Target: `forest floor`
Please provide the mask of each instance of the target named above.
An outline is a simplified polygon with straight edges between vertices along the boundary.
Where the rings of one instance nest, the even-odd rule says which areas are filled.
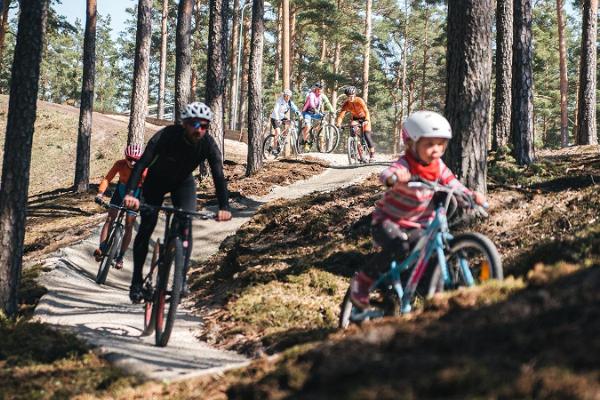
[[[600,147],[590,146],[540,152],[537,164],[523,169],[506,160],[491,160],[489,172],[490,218],[477,225],[460,227],[483,232],[493,239],[503,257],[506,280],[471,289],[442,294],[422,303],[412,315],[383,319],[339,332],[336,328],[339,305],[352,272],[369,261],[372,252],[368,229],[368,216],[382,189],[373,177],[362,184],[323,194],[312,194],[296,200],[280,200],[263,206],[252,220],[222,244],[221,251],[208,261],[195,264],[190,277],[196,313],[205,320],[201,338],[216,346],[241,352],[256,358],[249,367],[219,375],[173,383],[144,382],[110,366],[72,336],[29,321],[27,315],[45,290],[35,284],[35,277],[42,272],[35,260],[81,236],[102,220],[101,211],[91,202],[94,192],[77,196],[64,189],[52,189],[32,196],[26,246],[28,263],[21,288],[21,316],[17,322],[0,319],[0,387],[5,398],[262,398],[335,398],[386,399],[435,397],[456,398],[598,398],[600,394],[600,323],[600,195]],[[316,161],[271,163],[255,181],[242,177],[244,166],[236,161],[227,165],[230,187],[235,196],[264,193],[272,181],[280,184],[319,173],[325,167]],[[212,193],[212,188],[204,187],[201,193]],[[214,201],[208,194],[202,201]]]

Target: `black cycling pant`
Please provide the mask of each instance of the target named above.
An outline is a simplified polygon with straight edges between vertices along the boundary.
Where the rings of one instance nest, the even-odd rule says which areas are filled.
[[[167,189],[156,185],[144,184],[143,189],[143,195],[144,203],[154,206],[161,206],[163,202],[165,195],[170,192],[173,205],[176,208],[180,208],[186,211],[196,211],[196,203],[197,199],[195,179],[190,174],[185,180],[174,189]],[[132,285],[141,284],[143,281],[143,268],[147,255],[150,238],[155,228],[158,218],[158,211],[146,209],[140,211],[141,220],[138,232],[135,238],[133,247],[134,257],[134,268],[132,278]],[[191,225],[190,223],[189,240],[186,256],[186,266],[192,249],[192,239]]]
[[[358,118],[353,118],[353,121],[358,121],[360,124],[361,129],[362,133],[363,134],[369,150],[374,150],[374,143],[372,137],[371,131],[362,131],[363,124],[365,120],[366,119]]]
[[[423,230],[418,228],[407,229],[399,227],[389,220],[385,222],[371,226],[371,232],[374,242],[381,247],[381,251],[374,256],[368,268],[363,271],[375,280],[381,274],[389,270],[391,261],[394,260],[401,262],[409,255],[411,250],[423,234]]]

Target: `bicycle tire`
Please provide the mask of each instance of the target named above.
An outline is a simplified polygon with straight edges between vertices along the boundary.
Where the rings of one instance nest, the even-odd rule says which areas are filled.
[[[466,258],[471,258],[472,254],[467,256],[467,250],[473,250],[478,252],[483,259],[476,259],[474,263],[469,263],[469,268],[474,279],[474,283],[478,284],[485,280],[492,279],[503,280],[503,270],[500,256],[496,247],[492,241],[483,234],[470,232],[457,235],[449,244],[450,248],[446,254],[446,259],[448,267],[448,271],[452,278],[453,285],[452,289],[462,286],[466,286],[467,283],[458,263],[458,257]],[[428,297],[432,297],[435,293],[449,289],[444,287],[443,280],[441,276],[441,270],[438,263],[432,274],[429,286]]]
[[[350,317],[352,313],[352,309],[354,306],[350,300],[350,288],[348,288],[341,304],[340,309],[340,314],[338,326],[341,329],[345,329],[351,324]]]
[[[154,307],[156,290],[155,290],[150,299],[144,302],[144,329],[141,336],[148,336],[154,333],[156,320],[156,316]],[[153,281],[157,278],[159,268],[158,266],[154,267],[158,261],[160,257],[160,243],[161,242],[157,241],[154,246],[153,251],[152,258],[150,266],[151,270],[154,266]]]
[[[307,152],[304,149],[303,137],[300,133],[297,137],[296,142],[296,153],[299,155]],[[312,140],[311,142],[312,136],[311,137],[312,132],[310,130],[308,133],[308,142],[310,146],[308,151],[310,151],[312,147]]]
[[[339,132],[337,128],[333,125],[327,123],[323,123],[319,129],[316,136],[317,146],[318,151],[322,153],[330,153],[334,151],[337,147],[339,140]],[[324,144],[326,144],[324,148]]]
[[[370,295],[372,301],[369,309],[379,309],[380,316],[399,316],[401,313],[401,302],[393,289],[387,288],[385,290],[377,289],[371,292]],[[350,288],[348,288],[341,304],[340,309],[340,316],[338,322],[338,327],[341,329],[345,329],[352,323],[358,323],[350,318],[356,308],[359,314],[363,311],[359,309],[350,301]],[[376,304],[375,299],[379,299]]]
[[[263,159],[266,160],[270,160],[268,161],[274,160],[278,157],[280,150],[278,149],[274,149],[274,145],[273,144],[275,136],[272,134],[268,134],[263,141],[262,147],[262,151]],[[277,154],[274,153],[274,150],[277,151]]]
[[[105,283],[111,266],[113,261],[116,256],[117,252],[121,245],[123,236],[123,226],[116,226],[109,234],[109,238],[107,242],[108,251],[103,257],[100,263],[97,275],[95,280],[97,284],[103,284]]]
[[[357,149],[356,138],[351,136],[348,138],[347,145],[347,153],[349,165],[357,164],[358,162]]]
[[[175,322],[176,314],[180,299],[183,284],[184,258],[183,244],[181,238],[175,237],[167,247],[167,251],[172,252],[167,265],[163,264],[163,270],[159,275],[160,286],[157,303],[155,305],[156,310],[155,339],[156,346],[165,347],[168,343]],[[171,284],[170,296],[167,297],[170,271],[173,270],[173,278]],[[170,268],[172,263],[174,263],[174,268]],[[166,306],[169,309],[165,312]]]

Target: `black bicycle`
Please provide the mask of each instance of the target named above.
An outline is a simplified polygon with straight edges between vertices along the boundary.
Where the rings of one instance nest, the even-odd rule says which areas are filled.
[[[124,207],[113,205],[105,202],[96,197],[95,202],[106,209],[118,209],[119,211],[117,216],[111,225],[106,242],[105,249],[102,255],[95,281],[99,284],[105,284],[109,270],[115,263],[116,256],[122,245],[125,227],[123,221],[128,211],[132,211]]]
[[[361,130],[361,126],[352,124],[343,128],[349,131],[347,142],[347,152],[348,160],[350,165],[355,164],[362,163],[366,163],[367,161],[368,148],[364,134]]]
[[[162,244],[157,240],[154,249],[149,273],[145,277],[143,283],[144,317],[144,329],[141,336],[148,336],[155,332],[155,346],[165,347],[168,343],[175,321],[177,309],[181,299],[187,266],[189,262],[188,247],[191,242],[191,217],[197,217],[203,219],[215,218],[216,214],[210,211],[190,212],[172,207],[164,206],[158,207],[147,205],[141,205],[141,208],[150,209],[157,212],[163,210],[166,214],[166,218],[164,238]]]

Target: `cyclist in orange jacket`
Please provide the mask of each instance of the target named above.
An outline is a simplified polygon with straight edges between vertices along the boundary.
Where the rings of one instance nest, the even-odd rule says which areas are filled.
[[[343,104],[337,117],[336,122],[336,127],[340,126],[344,117],[348,111],[351,115],[352,121],[356,121],[360,123],[367,145],[369,149],[370,157],[369,162],[373,161],[375,153],[374,143],[371,136],[371,119],[369,111],[366,104],[362,98],[356,96],[356,87],[350,86],[344,90],[344,92],[348,98]]]

